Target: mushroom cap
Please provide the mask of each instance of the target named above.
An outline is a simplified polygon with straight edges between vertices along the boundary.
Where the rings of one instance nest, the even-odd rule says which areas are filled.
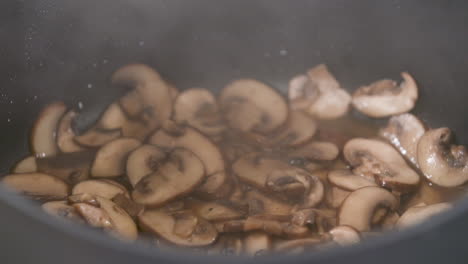
[[[107,199],[112,199],[118,194],[122,194],[129,197],[129,194],[125,187],[118,183],[113,181],[104,179],[105,180],[89,180],[83,181],[75,185],[72,190],[72,195],[85,193],[96,196],[100,196]]]
[[[245,236],[244,241],[244,253],[250,256],[259,256],[264,255],[270,251],[272,246],[272,242],[270,236],[267,234],[263,232],[252,232]]]
[[[91,168],[91,174],[95,177],[116,177],[121,175],[125,173],[125,161],[129,153],[141,145],[140,141],[130,138],[120,138],[106,144],[99,149],[96,154],[95,159]]]
[[[289,117],[285,127],[273,135],[272,138],[268,137],[267,140],[269,145],[278,147],[279,146],[296,146],[301,145],[305,143],[311,139],[315,135],[317,128],[317,123],[310,117],[304,113],[299,111],[290,111]]]
[[[237,234],[220,234],[217,239],[216,243],[209,248],[207,250],[207,254],[210,255],[219,255],[226,256],[241,255],[243,250],[243,242],[241,236]]]
[[[401,216],[397,222],[396,225],[401,228],[415,225],[420,223],[436,215],[451,209],[454,205],[447,203],[437,203],[437,204],[417,206],[412,207],[406,210]]]
[[[288,107],[283,97],[274,89],[258,81],[250,79],[241,79],[233,82],[227,85],[221,92],[219,98],[219,102],[223,113],[226,120],[230,126],[238,130],[246,132],[252,132],[267,133],[271,132],[286,122],[288,115]]]
[[[395,149],[389,144],[377,140],[358,138],[354,138],[346,143],[343,150],[344,155],[346,159],[354,169],[354,173],[358,175],[362,175],[369,178],[374,178],[377,184],[381,186],[386,187],[403,192],[407,192],[417,187],[420,180],[419,175],[407,165],[405,161]]]
[[[305,238],[295,239],[291,240],[279,241],[275,243],[274,248],[276,252],[284,252],[297,253],[301,253],[307,250],[308,249],[313,248],[317,246],[323,242],[321,239],[312,237],[313,238]]]
[[[122,136],[122,133],[120,129],[112,130],[108,131],[101,129],[96,125],[95,125],[82,134],[74,137],[74,141],[81,146],[93,148],[99,147]]]
[[[68,205],[66,201],[50,201],[52,202],[47,202],[43,204],[42,204],[41,208],[46,212],[54,216],[61,217],[79,222],[82,222],[82,217],[78,214],[73,206]]]
[[[246,192],[245,195],[245,199],[249,207],[249,215],[255,215],[262,214],[267,215],[271,215],[290,216],[293,206],[290,204],[281,201],[259,191],[254,189]]]
[[[37,171],[37,167],[36,158],[33,156],[28,156],[15,164],[12,169],[12,173],[32,173]]]
[[[354,228],[350,226],[342,225],[340,226],[335,227],[328,232],[331,236],[333,241],[342,246],[354,244],[360,242],[360,236],[358,231]]]
[[[401,75],[404,81],[398,86],[396,82],[391,80],[386,79],[374,82],[368,86],[364,86],[359,88],[354,92],[352,102],[353,106],[359,111],[371,117],[377,118],[400,114],[410,111],[414,106],[418,97],[418,88],[416,83],[410,74],[402,71]]]
[[[11,174],[6,176],[1,179],[1,183],[8,187],[12,188],[12,189],[37,199],[52,200],[57,200],[64,199],[69,193],[67,184],[61,180],[55,177],[46,174],[40,173],[26,173],[22,174]]]
[[[379,208],[384,207],[392,210],[396,210],[398,206],[398,201],[394,195],[385,189],[378,187],[364,187],[353,192],[345,199],[339,211],[338,219],[339,225],[347,225],[352,227],[359,231],[371,231],[371,220],[375,211]]]
[[[239,219],[244,217],[246,214],[227,201],[218,201],[208,202],[196,200],[190,200],[188,205],[196,215],[206,220],[211,221],[222,221]]]
[[[174,103],[174,120],[178,123],[186,123],[202,132],[204,134],[212,136],[216,136],[222,133],[225,129],[223,122],[215,96],[207,89],[199,88],[193,88],[184,91],[178,95]]]
[[[131,217],[119,206],[110,200],[102,197],[96,196],[98,203],[100,204],[100,208],[106,211],[110,218],[113,224],[113,230],[117,235],[117,236],[121,237],[125,239],[135,240],[137,238],[138,234],[137,228],[135,223]]]
[[[337,158],[339,154],[339,150],[337,146],[330,142],[316,141],[311,142],[299,147],[292,149],[288,154],[289,157],[294,158],[298,158],[305,159],[311,161],[331,161]]]
[[[59,155],[42,158],[36,158],[37,170],[39,172],[57,177],[72,185],[89,178],[90,167],[95,155],[95,151],[84,151],[78,152],[63,153]]]
[[[74,152],[83,151],[84,148],[77,144],[74,140],[76,135],[72,127],[73,120],[78,116],[77,112],[73,110],[69,110],[68,112],[63,115],[58,124],[57,131],[56,139],[56,143],[60,151],[67,153],[68,152]]]
[[[379,134],[386,139],[405,157],[415,166],[418,167],[417,156],[417,149],[418,143],[420,139],[426,130],[423,123],[415,116],[409,113],[405,113],[397,116],[392,116],[389,120],[387,125],[384,129],[380,130]]]
[[[126,174],[130,182],[133,187],[145,176],[157,170],[161,163],[164,163],[164,159],[167,159],[167,154],[162,149],[152,145],[145,144],[140,146],[129,154],[126,165]]]
[[[343,202],[346,198],[351,192],[347,190],[344,190],[338,187],[334,186],[333,186],[327,190],[325,194],[327,204],[332,208],[339,208],[342,204]]]
[[[127,137],[134,138],[139,140],[143,140],[153,131],[154,127],[150,124],[140,119],[128,119],[119,104],[113,102],[104,112],[98,122],[98,127],[106,131],[120,130],[123,137]]]
[[[364,187],[373,186],[377,186],[376,182],[368,179],[368,178],[356,175],[348,169],[339,169],[337,170],[333,170],[328,173],[328,179],[330,183],[340,188],[350,191],[354,191],[360,188]]]
[[[447,187],[453,187],[461,185],[467,181],[468,181],[468,155],[464,146],[460,146],[452,145],[453,136],[451,131],[447,128],[430,129],[423,135],[419,141],[417,154],[419,166],[421,171],[428,180],[440,186]]]

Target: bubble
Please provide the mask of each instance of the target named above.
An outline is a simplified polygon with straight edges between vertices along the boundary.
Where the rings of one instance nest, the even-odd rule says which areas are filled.
[[[93,84],[89,83],[88,85],[87,83],[87,88],[90,89],[93,87]]]
[[[82,110],[84,106],[82,102],[80,100],[78,103],[78,107],[81,111]]]
[[[284,49],[281,49],[283,50],[279,50],[281,51],[279,52],[281,56],[286,56],[288,53],[288,51]]]

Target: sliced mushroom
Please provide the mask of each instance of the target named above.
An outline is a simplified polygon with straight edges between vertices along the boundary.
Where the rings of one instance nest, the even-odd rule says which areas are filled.
[[[343,202],[346,198],[351,192],[347,190],[344,190],[338,187],[334,186],[331,186],[326,193],[326,201],[328,205],[332,208],[339,208],[342,204]]]
[[[160,77],[158,73],[148,66],[140,64],[133,64],[121,68],[116,72],[113,75],[111,79],[113,85],[121,85],[134,87],[138,93],[143,107],[142,119],[147,122],[148,129],[151,130],[155,129],[165,121],[169,119],[172,113],[172,102],[169,88],[166,82]]]
[[[75,184],[88,178],[89,178],[89,172],[91,164],[94,158],[94,151],[83,151],[81,152],[76,152],[64,153],[60,154],[60,155],[36,159],[37,171],[57,177],[61,179],[70,184]]]
[[[74,205],[73,203],[73,208],[77,211],[80,216],[83,217],[87,224],[88,224],[93,227],[106,229],[109,230],[113,228],[113,224],[111,219],[109,215],[108,215],[106,211],[98,207],[96,207],[86,203],[75,203]]]
[[[338,170],[333,170],[328,173],[328,179],[330,183],[342,189],[350,191],[354,191],[360,188],[364,187],[373,186],[377,186],[376,182],[368,178],[356,175],[348,169],[340,169]]]
[[[197,192],[203,193],[207,196],[211,196],[218,197],[220,188],[222,188],[228,177],[224,171],[224,161],[220,151],[216,145],[212,143],[209,139],[190,127],[181,127],[171,123],[167,123],[164,129],[158,131],[149,139],[149,143],[165,149],[180,148],[184,148],[193,152],[196,156],[200,158],[204,165],[207,177],[203,184],[202,184],[197,188]]]
[[[167,157],[167,154],[159,148],[155,146],[149,145],[143,145],[131,152],[127,159],[126,168],[126,173],[129,180],[133,187],[145,176],[157,170]]]
[[[144,206],[139,204],[135,202],[127,195],[121,193],[117,193],[112,199],[112,201],[123,209],[133,218],[134,218],[141,214],[144,210]]]
[[[370,231],[371,227],[371,221],[375,211],[379,208],[383,207],[393,211],[397,209],[398,205],[398,201],[392,193],[380,187],[364,187],[353,192],[345,199],[340,209],[338,219],[340,225],[347,225],[352,227],[359,231]]]
[[[453,135],[449,128],[439,128],[427,131],[421,138],[419,141],[417,154],[419,166],[425,177],[430,181],[440,186],[447,187],[453,187],[461,185],[467,181],[468,181],[468,155],[465,147],[460,145],[452,145]]]
[[[174,103],[174,120],[179,123],[186,123],[202,132],[203,133],[210,136],[219,136],[226,128],[223,122],[215,97],[209,90],[200,88],[193,88],[184,91],[177,97]]]
[[[244,239],[244,250],[245,254],[252,256],[261,256],[266,254],[271,250],[272,246],[272,242],[270,237],[266,233],[260,232],[252,232],[247,235]]]
[[[286,127],[274,135],[272,139],[269,139],[269,145],[277,147],[280,146],[296,146],[301,145],[310,140],[314,136],[317,129],[317,123],[311,118],[305,114],[301,112],[297,111],[290,111],[289,118],[286,124]]]
[[[145,205],[155,207],[186,194],[193,190],[202,180],[205,175],[205,171],[204,166],[200,159],[191,151],[184,149],[175,149],[169,156],[165,163],[159,166],[158,170],[140,180],[135,187],[132,196],[135,202]]]
[[[437,204],[417,206],[412,207],[405,211],[401,216],[397,223],[396,222],[397,227],[401,228],[415,225],[420,223],[434,216],[451,209],[453,205],[446,203],[437,203]]]
[[[95,159],[91,168],[91,174],[95,177],[116,177],[121,175],[125,173],[125,161],[129,153],[141,145],[141,144],[138,140],[130,138],[121,138],[110,142],[100,148],[96,154]]]
[[[72,194],[87,193],[91,195],[100,196],[107,199],[112,199],[118,194],[122,194],[129,197],[128,192],[125,187],[118,183],[110,180],[86,180],[88,181],[83,181],[75,185],[72,190]]]
[[[221,92],[219,99],[223,115],[230,126],[238,130],[245,132],[252,132],[267,133],[271,132],[286,122],[288,115],[288,107],[283,97],[272,88],[258,81],[249,79],[245,79],[235,81],[226,86]]]
[[[81,135],[77,135],[74,139],[76,143],[82,146],[94,148],[99,147],[118,138],[122,135],[122,133],[120,129],[108,131],[102,129],[96,126],[94,126]]]
[[[37,169],[36,158],[33,156],[28,156],[16,164],[12,169],[12,173],[32,173],[37,171]]]
[[[316,213],[314,209],[303,209],[296,211],[292,214],[291,219],[291,223],[294,225],[301,226],[305,226],[314,224],[315,222]]]
[[[382,229],[383,230],[389,230],[394,228],[400,217],[398,213],[394,212],[389,212],[391,213],[387,213],[387,214],[382,221],[381,220],[380,226]]]
[[[439,203],[443,202],[447,200],[454,200],[466,191],[462,188],[458,189],[441,187],[436,185],[432,183],[427,180],[421,181],[421,183],[417,191],[405,201],[402,201],[402,205],[400,209],[404,211],[409,208],[417,205],[422,203],[428,205]]]
[[[190,247],[197,246],[204,246],[212,244],[216,239],[218,234],[214,226],[207,221],[194,215],[194,214],[189,211],[180,211],[171,213],[165,212],[161,209],[153,210],[146,211],[139,216],[139,222],[141,227],[145,230],[156,234],[168,241],[177,245]]]
[[[121,108],[125,115],[132,119],[138,119],[143,112],[144,108],[144,106],[142,102],[142,98],[137,90],[132,90],[123,96],[118,100],[118,104]]]
[[[294,225],[290,222],[290,217],[285,218],[284,216],[266,215],[259,215],[255,216],[250,216],[245,219],[239,220],[233,220],[224,222],[220,232],[241,232],[262,231],[268,234],[276,236],[291,238],[301,238],[310,235],[309,229],[307,227]]]
[[[332,209],[313,209],[316,215],[315,222],[315,224],[317,229],[317,233],[321,235],[328,233],[328,231],[337,226],[337,214],[336,210]]]
[[[286,253],[302,253],[317,246],[323,242],[321,239],[317,238],[302,238],[300,239],[288,240],[280,241],[276,242],[274,246],[274,251],[279,252]]]
[[[191,200],[188,205],[196,215],[206,220],[211,221],[223,221],[230,220],[239,219],[245,216],[245,212],[243,212],[233,204],[227,201],[203,202],[204,201]]]
[[[61,217],[78,222],[82,222],[82,217],[78,214],[73,206],[68,205],[66,201],[52,201],[50,202],[45,203],[41,206],[43,210],[51,215]]]
[[[76,135],[72,127],[73,120],[78,116],[77,112],[73,110],[69,110],[68,112],[63,115],[58,124],[56,137],[57,141],[56,143],[60,151],[67,153],[70,152],[76,152],[83,151],[84,148],[77,144],[74,140]]]
[[[95,195],[93,195],[86,193],[78,193],[80,194],[75,194],[68,196],[68,201],[72,204],[79,203],[83,203],[97,207],[100,207],[100,205]]]
[[[406,72],[402,72],[401,75],[404,81],[399,85],[393,80],[386,79],[374,82],[368,86],[361,87],[354,92],[352,102],[353,106],[359,111],[371,117],[377,118],[400,114],[410,111],[414,106],[418,97],[418,88],[416,83],[412,76]]]
[[[25,173],[23,174],[11,174],[6,176],[1,179],[1,182],[8,187],[21,193],[31,197],[34,199],[43,200],[60,200],[65,198],[68,194],[68,187],[66,183],[59,179],[55,177],[46,174],[38,173]]]
[[[422,137],[426,130],[423,123],[419,119],[413,115],[408,113],[407,113],[391,117],[388,122],[387,126],[379,132],[380,135],[388,140],[394,147],[398,149],[400,153],[410,161],[414,166],[419,167],[417,159],[417,149],[418,143],[421,137]]]
[[[338,82],[328,70],[326,65],[321,64],[309,70],[306,76],[299,76],[291,81],[289,89],[289,97],[291,105],[293,109],[302,110],[320,119],[336,119],[346,114],[349,108],[351,97],[345,90],[341,88]]]
[[[346,159],[354,169],[353,171],[355,174],[370,178],[371,180],[373,177],[378,185],[405,193],[411,191],[417,187],[420,180],[419,175],[408,166],[405,161],[394,148],[386,143],[376,140],[356,138],[347,142],[344,148],[343,152]]]
[[[207,249],[207,255],[211,255],[234,256],[242,254],[243,247],[243,243],[241,238],[239,235],[231,234],[223,234],[218,237],[218,238],[215,244],[211,247]]]
[[[292,160],[300,159],[304,160],[308,162],[315,161],[330,161],[334,160],[338,157],[339,153],[338,147],[334,144],[330,142],[315,141],[304,145],[294,149],[288,153],[289,158],[291,164]]]
[[[349,226],[341,225],[343,226],[338,226],[330,230],[329,233],[331,236],[333,241],[338,244],[342,246],[344,246],[354,244],[360,242],[360,236],[358,231],[354,228],[350,226]]]
[[[268,196],[256,190],[252,190],[245,192],[245,199],[248,203],[249,207],[249,214],[252,215],[262,214],[273,215],[285,215],[290,216],[292,209],[292,205],[283,202]]]
[[[48,105],[43,109],[35,123],[32,130],[31,139],[31,147],[32,151],[36,157],[43,157],[55,155],[59,150],[56,143],[56,131],[60,119],[64,114],[66,110],[66,105],[62,102],[57,102]]]
[[[121,131],[123,137],[129,137],[134,138],[139,140],[143,140],[151,133],[153,128],[146,123],[140,120],[133,120],[126,118],[125,114],[121,108],[117,103],[113,103],[106,109],[101,117],[98,122],[98,126],[106,131],[119,130]]]

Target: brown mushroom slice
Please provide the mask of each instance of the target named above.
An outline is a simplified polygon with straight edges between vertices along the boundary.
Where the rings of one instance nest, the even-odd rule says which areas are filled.
[[[412,226],[420,223],[434,216],[442,213],[452,208],[454,205],[447,203],[437,203],[437,204],[417,206],[412,207],[406,210],[401,216],[396,225],[400,228]]]
[[[40,173],[25,173],[23,174],[11,174],[6,176],[1,179],[1,183],[10,188],[35,199],[44,200],[57,200],[64,199],[68,194],[68,187],[66,183],[59,179],[55,177],[46,174]]]
[[[414,106],[418,97],[418,88],[416,82],[410,74],[406,72],[402,72],[401,75],[403,80],[399,86],[394,80],[385,79],[375,82],[367,86],[360,87],[354,92],[352,102],[353,106],[359,111],[371,117],[378,118],[404,113],[410,111]]]
[[[389,144],[376,140],[359,138],[355,138],[347,142],[344,148],[343,152],[346,159],[354,169],[353,171],[355,174],[370,178],[374,178],[377,184],[384,187],[390,188],[397,191],[403,192],[408,192],[416,188],[420,180],[419,175],[407,165],[405,161],[395,149]]]
[[[244,132],[252,132],[267,133],[271,132],[286,122],[288,115],[288,107],[283,97],[274,89],[258,81],[250,79],[243,79],[232,82],[221,91],[219,98],[220,105],[225,119],[231,127]]]
[[[450,129],[446,128],[430,129],[423,135],[419,141],[417,154],[419,166],[421,171],[428,180],[440,186],[447,187],[453,187],[461,185],[467,181],[468,181],[468,155],[465,147],[460,145],[452,145],[453,135]]]
[[[378,133],[385,138],[405,157],[411,162],[414,166],[419,167],[417,159],[417,149],[418,143],[421,137],[422,137],[426,130],[423,123],[419,119],[413,115],[408,113],[407,113],[391,117],[388,122],[387,126]]]
[[[216,136],[222,133],[225,129],[220,111],[219,111],[216,99],[212,93],[209,90],[201,88],[193,88],[184,91],[180,94],[179,94],[174,103],[174,120],[178,123],[186,123],[207,135]]]
[[[235,234],[223,234],[219,236],[216,242],[216,243],[207,249],[207,254],[210,255],[234,256],[237,256],[242,254],[243,248],[243,244],[242,240],[240,236]]]
[[[252,232],[248,234],[247,234],[244,239],[244,253],[250,256],[261,256],[266,254],[270,251],[272,247],[272,243],[271,239],[268,234],[267,234],[263,232]]]
[[[317,229],[317,233],[321,235],[323,235],[336,226],[337,226],[337,210],[333,209],[313,209],[316,215],[315,222],[315,224]]]
[[[329,233],[331,236],[333,241],[338,244],[342,246],[344,246],[358,243],[361,239],[358,231],[354,228],[350,226],[342,225],[334,228],[329,231]]]
[[[106,230],[109,230],[113,228],[113,224],[111,219],[105,210],[86,203],[76,203],[72,205],[76,211],[90,226],[98,228],[102,228]]]
[[[332,208],[339,208],[342,204],[343,202],[346,198],[351,192],[347,190],[344,190],[338,187],[334,186],[331,186],[326,193],[326,201],[328,205]]]
[[[117,103],[113,103],[105,110],[98,122],[98,126],[102,129],[108,131],[117,130],[121,130],[122,136],[134,138],[140,140],[144,140],[152,131],[152,127],[148,125],[144,122],[138,119],[135,120],[129,119],[125,116],[125,114],[121,108]]]
[[[348,169],[340,169],[338,170],[333,170],[328,173],[328,179],[330,183],[342,189],[350,191],[354,191],[360,188],[364,187],[373,186],[378,186],[374,181],[362,176],[356,175]]]
[[[95,159],[91,168],[91,175],[95,177],[116,177],[121,175],[125,173],[125,169],[126,159],[129,153],[141,145],[140,141],[130,138],[121,138],[110,142],[103,146],[97,151]]]
[[[62,102],[56,102],[48,105],[40,112],[39,116],[34,125],[32,130],[31,137],[31,147],[32,151],[36,157],[43,157],[55,155],[59,150],[56,143],[56,131],[59,122],[61,118],[64,114],[66,110],[66,105]]]
[[[218,234],[214,226],[207,221],[194,215],[188,211],[176,212],[173,213],[165,212],[161,209],[151,210],[146,211],[138,217],[140,225],[144,230],[151,232],[172,243],[181,246],[193,247],[196,246],[206,246],[212,244],[216,239]]]
[[[32,173],[37,171],[37,169],[36,158],[33,156],[29,156],[18,162],[12,169],[12,173]]]
[[[132,196],[135,202],[145,205],[155,207],[186,194],[193,190],[202,180],[205,175],[205,171],[204,166],[200,159],[191,151],[184,149],[175,149],[169,156],[165,163],[159,166],[158,170],[140,180],[135,187]]]
[[[139,204],[135,202],[127,195],[121,193],[117,193],[112,199],[112,201],[123,209],[133,218],[141,214],[144,210],[144,206]]]
[[[66,201],[50,201],[52,202],[47,202],[45,203],[41,206],[43,210],[51,215],[61,217],[75,221],[80,222],[82,222],[82,219],[73,206],[68,205]]]
[[[207,178],[197,189],[197,192],[203,193],[207,196],[217,196],[219,188],[222,188],[228,177],[226,173],[219,173],[224,171],[224,161],[221,153],[217,146],[214,144],[206,137],[192,128],[186,127],[181,127],[171,123],[167,123],[165,129],[162,129],[157,132],[149,139],[149,143],[165,149],[180,148],[184,148],[193,152],[196,156],[200,158],[204,165]]]
[[[133,187],[145,176],[157,170],[159,166],[163,163],[167,156],[168,155],[159,148],[155,146],[149,145],[143,145],[131,152],[127,159],[126,168],[126,173],[128,178],[130,182]]]
[[[296,211],[292,213],[291,218],[291,223],[294,225],[300,226],[304,226],[311,225],[315,223],[315,219],[316,215],[314,209],[301,209]]]
[[[102,129],[97,126],[94,126],[81,135],[77,135],[74,139],[76,143],[82,146],[87,147],[94,148],[99,147],[120,137],[121,137],[122,133],[120,129],[108,131]]]
[[[136,239],[138,235],[138,231],[135,223],[131,217],[120,207],[110,200],[96,195],[96,199],[100,205],[100,208],[104,210],[109,216],[112,222],[113,226],[113,232],[119,237],[132,240]]]
[[[311,118],[302,112],[296,111],[291,111],[287,123],[286,127],[278,133],[274,135],[272,139],[269,139],[269,145],[274,146],[296,146],[301,145],[310,140],[314,136],[317,129],[317,123]]]
[[[245,201],[247,201],[249,208],[249,215],[265,214],[270,215],[285,215],[290,216],[292,209],[292,205],[285,203],[274,198],[264,194],[256,190],[252,189],[252,190],[245,192]]]
[[[302,253],[309,249],[311,249],[319,245],[324,242],[321,239],[317,238],[302,238],[300,239],[288,240],[280,241],[276,242],[274,246],[274,251],[278,252],[289,253]]]
[[[371,230],[371,221],[376,210],[382,207],[387,208],[390,210],[396,210],[398,206],[398,201],[394,195],[385,189],[378,187],[364,187],[353,192],[345,199],[340,209],[338,219],[339,225],[347,225],[352,227],[361,232]]]
[[[129,118],[133,119],[137,119],[142,113],[144,109],[144,107],[140,95],[137,90],[131,90],[123,96],[118,100],[118,105],[120,106],[122,110]]]
[[[84,148],[77,144],[74,139],[76,135],[72,127],[73,120],[78,116],[77,112],[73,110],[69,110],[68,112],[63,115],[58,124],[57,131],[56,139],[56,143],[61,152],[66,152],[64,153],[72,152],[76,152],[83,151]]]
[[[113,74],[111,81],[113,85],[124,85],[134,87],[138,93],[142,103],[143,111],[142,117],[147,123],[150,131],[156,128],[165,121],[169,119],[172,113],[172,102],[169,88],[167,84],[154,69],[142,64],[131,64],[123,67]]]
[[[72,194],[87,193],[91,195],[100,196],[107,199],[112,199],[118,194],[122,194],[129,197],[129,194],[125,187],[118,183],[110,180],[86,180],[88,181],[83,181],[75,185],[72,190]]]
[[[339,150],[337,146],[331,142],[315,141],[316,142],[311,142],[299,147],[294,149],[288,153],[289,159],[302,159],[310,161],[331,161],[336,159],[339,154]]]
[[[223,221],[239,219],[245,216],[245,212],[243,212],[237,208],[231,203],[222,200],[213,202],[208,202],[193,200],[191,200],[188,205],[196,215],[206,220],[211,221]]]
[[[398,221],[399,221],[400,216],[395,212],[389,212],[391,213],[387,213],[387,214],[383,220],[381,221],[380,226],[382,230],[386,230],[393,229]]]
[[[51,175],[59,178],[70,184],[75,184],[88,178],[89,178],[89,172],[91,164],[94,158],[94,151],[84,151],[80,152],[76,152],[64,153],[60,154],[60,155],[36,159],[37,171],[43,173]]]

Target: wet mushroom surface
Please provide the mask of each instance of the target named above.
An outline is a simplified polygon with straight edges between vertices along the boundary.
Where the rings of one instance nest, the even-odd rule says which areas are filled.
[[[226,85],[217,92],[203,87],[179,89],[165,80],[155,69],[143,64],[130,64],[119,69],[110,77],[110,85],[127,88],[121,97],[109,104],[85,130],[75,131],[75,121],[83,113],[60,102],[49,103],[39,114],[30,134],[30,153],[11,166],[11,173],[0,178],[2,184],[40,204],[43,210],[52,216],[101,230],[115,238],[127,241],[143,240],[162,250],[168,246],[208,255],[245,255],[256,257],[268,254],[295,254],[358,243],[380,232],[409,228],[451,209],[456,199],[464,196],[468,177],[468,155],[464,146],[456,144],[453,132],[448,128],[432,128],[409,111],[415,106],[420,88],[410,73],[402,72],[402,83],[386,79],[356,88],[351,97],[345,86],[326,65],[320,64],[292,78],[288,87],[277,87],[267,82],[253,79],[226,80]],[[357,111],[371,118],[389,118],[378,122],[361,115]]]

